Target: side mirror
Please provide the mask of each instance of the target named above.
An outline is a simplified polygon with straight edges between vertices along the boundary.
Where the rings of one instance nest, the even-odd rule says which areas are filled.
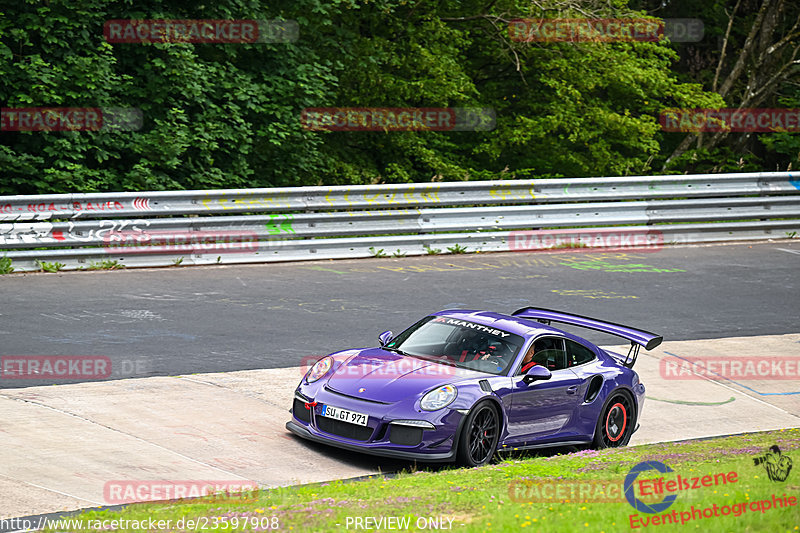
[[[539,365],[535,365],[529,369],[527,373],[523,376],[523,380],[526,384],[530,384],[536,381],[544,380],[548,380],[552,377],[552,373],[548,369],[543,366]]]
[[[378,338],[380,343],[380,346],[383,347],[392,339],[393,335],[392,331],[386,331],[382,333],[381,333]]]

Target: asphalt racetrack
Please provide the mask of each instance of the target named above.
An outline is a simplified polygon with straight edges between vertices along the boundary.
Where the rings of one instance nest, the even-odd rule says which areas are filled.
[[[111,379],[299,366],[313,357],[348,348],[374,346],[379,333],[387,329],[397,333],[431,311],[452,308],[470,308],[509,312],[530,305],[593,316],[657,332],[670,341],[799,332],[800,300],[800,243],[783,240],[773,243],[670,247],[652,253],[533,253],[475,254],[239,266],[175,268],[118,271],[23,274],[0,277],[0,356],[35,355],[107,356],[111,361]],[[0,389],[60,383],[64,380],[0,379]],[[589,337],[593,341],[614,344],[618,339]]]
[[[397,332],[430,311],[448,308],[473,308],[510,312],[527,305],[558,309],[623,323],[664,334],[664,345],[640,355],[636,368],[648,390],[640,427],[630,445],[800,426],[800,392],[797,380],[668,379],[663,366],[698,356],[755,356],[800,359],[798,316],[800,243],[767,243],[668,248],[656,253],[583,253],[459,255],[243,266],[0,276],[0,356],[107,356],[112,374],[108,380],[0,377],[0,519],[112,504],[104,491],[110,480],[216,479],[253,481],[264,487],[329,480],[408,468],[409,464],[348,452],[298,439],[284,429],[294,388],[308,364],[324,354],[344,348],[377,345],[377,334],[387,329]],[[619,345],[619,338],[586,335],[601,345]]]

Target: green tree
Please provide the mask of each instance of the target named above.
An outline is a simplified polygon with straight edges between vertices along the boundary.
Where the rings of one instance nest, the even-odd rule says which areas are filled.
[[[663,2],[659,0],[646,0],[636,4],[653,14],[666,18],[694,17],[704,21],[705,39],[696,43],[677,43],[672,45],[682,58],[673,68],[681,80],[698,82],[707,90],[719,95],[724,101],[715,107],[740,108],[761,108],[798,107],[797,88],[800,81],[800,3],[784,0],[715,0],[708,2]],[[796,133],[719,133],[668,134],[662,143],[665,169],[693,171],[779,170],[799,165]]]
[[[4,107],[131,107],[141,109],[145,121],[140,131],[0,132],[0,194],[279,186],[554,176],[585,176],[650,172],[654,161],[664,158],[663,142],[671,142],[659,129],[657,116],[662,107],[701,107],[721,104],[720,94],[702,90],[699,80],[680,80],[671,69],[679,55],[666,43],[525,43],[509,40],[508,22],[516,17],[641,16],[624,1],[547,2],[447,0],[435,3],[418,0],[299,0],[295,1],[225,0],[210,4],[157,0],[18,0],[0,0],[0,101]],[[305,107],[490,107],[497,112],[495,131],[431,132],[312,132],[301,127],[300,116]],[[190,43],[110,44],[103,37],[103,23],[110,19],[280,19],[297,21],[300,33],[296,42],[236,44],[194,44]]]

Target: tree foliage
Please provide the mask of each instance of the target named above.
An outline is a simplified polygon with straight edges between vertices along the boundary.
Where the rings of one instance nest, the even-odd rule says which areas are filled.
[[[666,18],[697,17],[705,22],[705,37],[701,42],[674,45],[682,60],[672,68],[682,80],[696,82],[724,99],[724,108],[800,108],[800,4],[791,0],[714,0],[707,2],[663,2],[659,0],[648,0],[640,3],[651,13]],[[669,134],[663,145],[665,167],[684,171],[783,170],[800,165],[800,144],[797,133],[741,133],[719,132],[714,134]]]
[[[650,173],[674,154],[669,171],[695,168],[698,151],[676,153],[683,139],[660,131],[658,115],[664,107],[711,107],[725,105],[746,86],[745,73],[731,81],[727,95],[715,90],[708,66],[693,72],[684,56],[692,48],[652,42],[590,43],[524,43],[510,40],[507,22],[518,17],[621,17],[646,15],[647,2],[598,1],[441,0],[327,0],[219,0],[215,3],[156,0],[0,0],[0,101],[3,107],[130,107],[142,109],[145,125],[138,131],[0,132],[0,195],[129,190],[197,189],[532,177],[591,176]],[[498,123],[493,131],[437,132],[312,132],[301,127],[300,116],[305,107],[373,107],[486,107],[495,109]],[[278,19],[298,21],[300,33],[296,42],[237,44],[194,44],[190,43],[110,44],[103,37],[103,23],[110,19]],[[755,0],[742,0],[728,45],[729,58],[742,47]],[[796,135],[766,137],[762,147],[776,160],[796,156]],[[720,0],[699,15],[711,17],[706,34],[723,36],[728,20]],[[779,39],[787,24],[778,18],[770,35]],[[727,144],[722,140],[704,150],[709,159]],[[721,69],[723,84],[735,69],[727,59]],[[763,102],[781,95],[782,80]],[[796,102],[797,92],[783,96]],[[709,66],[716,56],[708,50]]]

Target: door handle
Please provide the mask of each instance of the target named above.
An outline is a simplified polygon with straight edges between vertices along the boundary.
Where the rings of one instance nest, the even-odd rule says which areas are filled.
[[[566,394],[575,394],[577,391],[578,387],[579,386],[575,385],[567,388],[566,392],[568,393]]]

